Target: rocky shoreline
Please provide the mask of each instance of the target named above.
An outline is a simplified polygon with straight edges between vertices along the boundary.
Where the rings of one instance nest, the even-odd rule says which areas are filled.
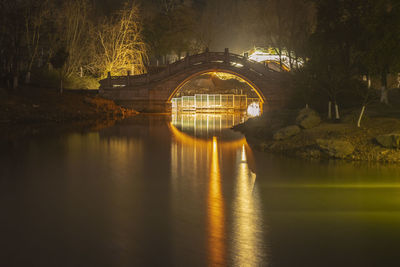
[[[356,127],[357,114],[356,110],[346,111],[344,115],[340,121],[335,121],[323,120],[319,114],[311,109],[303,109],[301,110],[287,110],[276,112],[267,112],[263,116],[251,119],[244,123],[234,127],[234,130],[240,131],[245,134],[249,144],[257,150],[278,154],[303,158],[308,159],[341,159],[355,161],[388,162],[395,163],[400,162],[400,120],[396,117],[385,116],[385,117],[373,115],[371,110],[371,116],[367,115],[363,121],[362,127]]]

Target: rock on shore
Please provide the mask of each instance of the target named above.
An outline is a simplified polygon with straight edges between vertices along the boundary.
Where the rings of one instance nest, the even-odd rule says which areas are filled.
[[[316,111],[304,110],[299,111],[293,110],[288,110],[270,111],[239,126],[233,128],[242,132],[246,135],[247,140],[251,146],[262,151],[304,158],[311,158],[315,159],[326,158],[342,159],[358,161],[393,162],[400,162],[400,121],[399,116],[383,116],[370,108],[363,121],[362,127],[357,127],[357,121],[360,110],[347,110],[342,112],[342,119],[340,122],[324,121],[318,121],[314,116]],[[310,117],[314,117],[309,124],[301,126],[301,121],[305,121]],[[316,115],[320,120],[320,115]],[[300,126],[296,128],[295,125]]]
[[[380,135],[376,137],[376,141],[382,146],[386,148],[400,148],[400,134],[398,133],[390,133],[392,134],[388,134]]]
[[[315,111],[309,108],[305,108],[301,110],[300,110],[298,115],[296,119],[296,123],[301,127],[304,129],[309,129],[315,127],[319,125],[321,121],[321,119],[318,113]]]
[[[288,126],[279,130],[273,135],[273,139],[276,140],[284,140],[289,138],[299,133],[300,133],[301,129],[296,125],[290,125],[292,126]]]
[[[317,139],[316,142],[321,151],[334,158],[345,158],[350,155],[354,152],[354,147],[351,143],[347,141],[337,140]]]

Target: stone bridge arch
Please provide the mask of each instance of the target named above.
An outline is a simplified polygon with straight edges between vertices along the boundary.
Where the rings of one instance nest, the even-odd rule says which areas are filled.
[[[186,73],[185,74],[182,78],[184,80],[177,80],[177,85],[172,85],[169,89],[169,93],[168,91],[169,96],[167,100],[169,103],[175,95],[180,92],[183,87],[189,82],[193,79],[204,74],[216,72],[221,73],[225,73],[230,74],[236,76],[240,78],[256,93],[259,98],[261,103],[264,104],[266,98],[263,93],[262,90],[247,77],[242,75],[235,71],[224,69],[219,69],[211,68],[213,69],[206,68],[202,70],[193,70],[192,72]]]
[[[284,85],[287,73],[283,73],[272,70],[266,65],[249,60],[246,57],[230,53],[226,48],[225,52],[210,52],[189,56],[181,60],[169,65],[161,72],[151,75],[147,74],[132,76],[128,75],[124,76],[110,76],[106,79],[100,81],[101,86],[99,92],[101,96],[111,99],[124,106],[131,107],[140,111],[161,112],[165,112],[170,110],[171,100],[184,85],[193,78],[204,73],[215,72],[222,72],[232,74],[241,78],[255,91],[264,105],[264,109],[276,109],[284,106],[287,98],[287,86]]]

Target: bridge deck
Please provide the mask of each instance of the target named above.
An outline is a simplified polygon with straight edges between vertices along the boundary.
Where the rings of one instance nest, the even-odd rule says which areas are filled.
[[[166,69],[156,74],[129,75],[129,73],[125,76],[113,76],[109,75],[107,79],[100,80],[101,88],[108,88],[133,87],[145,85],[151,83],[158,82],[191,67],[198,66],[202,64],[207,64],[214,63],[217,65],[228,65],[232,67],[249,71],[261,76],[271,72],[277,72],[267,66],[269,65],[262,64],[252,60],[249,60],[247,57],[227,52],[204,52],[204,53],[188,56],[183,59],[167,65]]]

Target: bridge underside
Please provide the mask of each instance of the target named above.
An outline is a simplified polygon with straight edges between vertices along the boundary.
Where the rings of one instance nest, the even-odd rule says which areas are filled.
[[[199,64],[189,64],[183,60],[184,66],[175,72],[168,67],[167,73],[161,74],[159,79],[155,78],[151,79],[144,75],[140,77],[141,83],[133,76],[118,77],[118,79],[108,79],[101,81],[100,93],[103,97],[111,99],[123,106],[146,112],[169,112],[171,109],[171,100],[178,91],[191,79],[199,75],[210,72],[222,72],[235,75],[245,80],[250,87],[255,91],[264,105],[263,110],[274,109],[279,109],[286,105],[287,94],[288,92],[287,87],[284,83],[286,74],[268,70],[261,72],[255,70],[248,66],[243,66],[246,62],[240,67],[235,63],[215,62],[202,62]],[[258,63],[257,67],[263,66]]]

